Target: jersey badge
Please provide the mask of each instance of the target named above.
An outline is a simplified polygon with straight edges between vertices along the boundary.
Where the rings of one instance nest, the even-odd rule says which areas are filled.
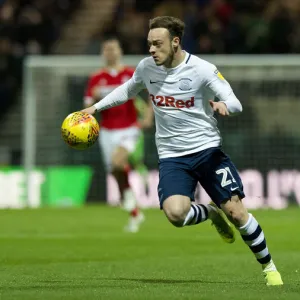
[[[192,80],[188,78],[181,78],[179,81],[179,89],[183,91],[186,91],[191,90],[191,84]]]
[[[220,74],[219,70],[216,69],[214,72],[219,78],[219,79],[224,80],[225,80],[225,79],[221,73]]]

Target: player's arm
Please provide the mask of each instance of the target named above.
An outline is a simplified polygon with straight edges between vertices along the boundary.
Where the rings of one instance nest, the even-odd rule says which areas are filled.
[[[153,111],[152,102],[150,98],[148,98],[148,101],[146,105],[145,103],[144,115],[143,113],[143,118],[140,123],[142,128],[149,128],[153,126],[154,113]]]
[[[145,88],[142,77],[142,69],[143,61],[141,61],[137,67],[131,79],[115,89],[100,101],[89,107],[81,111],[91,114],[93,114],[97,111],[101,111],[116,106],[120,105],[124,103],[130,99],[135,97],[141,90]]]
[[[222,115],[231,115],[236,114],[242,112],[242,106],[240,102],[235,95],[230,85],[224,78],[220,72],[213,66],[208,69],[205,78],[205,84],[208,89],[221,101],[218,102],[210,101],[210,104],[214,111],[215,111]]]

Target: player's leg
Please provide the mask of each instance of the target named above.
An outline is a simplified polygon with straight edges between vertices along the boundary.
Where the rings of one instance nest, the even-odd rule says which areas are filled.
[[[211,205],[191,204],[191,200],[190,197],[178,194],[173,194],[175,195],[170,196],[161,202],[162,208],[166,216],[170,222],[172,224],[176,227],[180,227],[200,224],[205,221],[209,218],[209,213],[212,209]]]
[[[129,172],[133,165],[131,164],[132,160],[137,163],[137,167],[146,172],[143,168],[143,162],[138,163],[143,157],[144,150],[143,145],[143,140],[139,144],[141,131],[136,127],[131,127],[120,131],[118,146],[115,151],[113,157],[113,169],[117,171],[119,177],[123,176],[123,180],[122,184],[123,190],[123,206],[126,210],[130,212],[129,222],[125,229],[130,232],[134,232],[138,231],[140,225],[144,220],[145,218],[139,207],[138,207],[136,198],[130,186],[128,176]]]
[[[267,285],[282,285],[283,283],[280,274],[277,269],[273,261],[270,253],[268,248],[264,232],[256,219],[252,214],[248,212],[238,195],[233,195],[230,200],[225,201],[221,204],[221,208],[227,216],[230,221],[234,224],[240,233],[242,238],[246,244],[255,256],[258,262],[262,266],[263,274],[265,277]]]
[[[223,153],[220,149],[217,149],[212,153],[211,158],[206,166],[202,166],[206,172],[206,176],[201,179],[201,184],[219,208],[225,213],[229,220],[233,223],[240,233],[244,241],[249,247],[254,254],[257,260],[262,266],[268,285],[280,285],[282,282],[280,275],[277,271],[268,249],[265,237],[261,227],[253,215],[248,212],[241,200],[246,195],[244,195],[242,182],[236,168],[227,155]]]
[[[117,181],[123,206],[127,207],[132,206],[131,201],[128,202],[130,203],[124,203],[127,194],[127,190],[131,190],[130,188],[128,175],[129,172],[127,167],[128,165],[128,154],[129,156],[128,150],[121,146],[116,146],[111,154],[111,172]],[[135,206],[135,204],[132,205]]]
[[[178,158],[171,158],[161,159],[159,163],[159,178],[158,193],[160,202],[160,206],[163,210],[168,219],[174,226],[179,227],[195,225],[202,223],[208,219],[217,220],[219,225],[222,229],[223,234],[227,234],[230,228],[223,218],[220,212],[214,206],[210,205],[196,204],[190,202],[194,200],[194,194],[198,180],[192,175],[190,163],[190,157],[180,157]]]
[[[137,201],[133,191],[132,190],[129,181],[129,170],[130,172],[129,163],[129,153],[127,149],[122,146],[118,146],[114,151],[112,157],[112,173],[115,177],[118,183],[119,188],[121,196],[122,206],[126,211],[128,211],[130,215],[128,225],[124,228],[130,232],[137,232],[141,223],[144,219],[144,216],[140,210],[137,205]]]
[[[118,154],[118,150],[116,146],[117,142],[119,139],[119,135],[118,131],[102,129],[100,132],[99,145],[101,149],[103,160],[105,167],[106,171],[112,174],[116,180],[120,193],[122,199],[123,199],[124,191],[128,184],[127,176],[121,168],[116,167],[119,163],[118,161],[114,162],[114,155],[117,156]],[[120,151],[120,157],[122,155],[122,151]]]
[[[145,154],[144,145],[144,136],[143,132],[140,132],[137,139],[136,140],[134,150],[130,153],[128,158],[130,166],[131,167],[139,173],[143,180],[145,186],[147,189],[147,184],[148,170],[145,164],[144,163],[144,152]]]
[[[140,219],[144,216],[138,214],[138,210],[136,208],[136,200],[134,194],[130,188],[128,177],[128,169],[125,167],[128,163],[128,152],[126,148],[125,149],[116,145],[120,144],[122,134],[123,133],[119,131],[102,129],[100,132],[99,145],[101,149],[102,155],[106,170],[112,174],[115,178],[120,192],[121,198],[121,203],[126,210],[130,213],[130,219]],[[131,230],[132,231],[136,231],[136,227]],[[124,198],[128,200],[124,202]]]

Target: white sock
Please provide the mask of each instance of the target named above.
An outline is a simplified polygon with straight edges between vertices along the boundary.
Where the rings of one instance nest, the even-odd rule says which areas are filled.
[[[124,197],[123,201],[122,206],[126,211],[131,212],[135,207],[136,209],[137,201],[135,195],[132,190],[131,188],[127,188],[124,192]]]
[[[237,228],[240,232],[241,236],[244,241],[249,247],[254,254],[258,262],[262,265],[263,269],[267,268],[269,270],[276,270],[275,264],[273,262],[267,246],[265,237],[263,232],[260,226],[257,221],[253,216],[253,215],[249,213],[249,217],[247,223],[241,227]]]
[[[194,225],[198,224],[207,220],[208,218],[209,213],[211,209],[211,206],[209,205],[195,204],[191,204],[191,206],[190,210],[185,218],[183,226],[187,226]]]
[[[263,271],[265,272],[272,271],[276,271],[277,269],[272,259],[269,263],[265,264],[262,265]]]

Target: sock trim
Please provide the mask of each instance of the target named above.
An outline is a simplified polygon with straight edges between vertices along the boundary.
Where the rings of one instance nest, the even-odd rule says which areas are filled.
[[[251,213],[248,213],[249,218],[248,219],[248,220],[245,225],[244,225],[238,228],[240,229],[238,230],[242,230],[247,229],[247,228],[250,224],[252,222],[253,216]]]
[[[271,256],[269,253],[268,255],[262,258],[258,258],[257,261],[261,264],[266,264],[270,262],[271,260]]]
[[[186,217],[184,222],[183,226],[186,226],[193,225],[193,223],[195,220],[195,216],[197,215],[196,208],[192,205],[191,204],[191,208]],[[192,215],[192,217],[189,216]]]
[[[253,246],[249,246],[251,249],[253,253],[257,253],[262,251],[263,250],[267,247],[265,238],[260,244]]]
[[[262,233],[262,230],[259,224],[256,229],[253,233],[249,235],[245,235],[241,234],[242,239],[246,242],[247,241],[253,241],[258,238],[261,233]]]
[[[208,217],[208,210],[206,206],[204,205],[199,205],[204,209],[205,215],[205,221]],[[204,221],[204,220],[203,219],[203,221]]]
[[[198,210],[198,215],[196,217],[195,225],[200,223],[202,220],[202,210],[200,206],[199,205],[195,205],[197,210]]]

